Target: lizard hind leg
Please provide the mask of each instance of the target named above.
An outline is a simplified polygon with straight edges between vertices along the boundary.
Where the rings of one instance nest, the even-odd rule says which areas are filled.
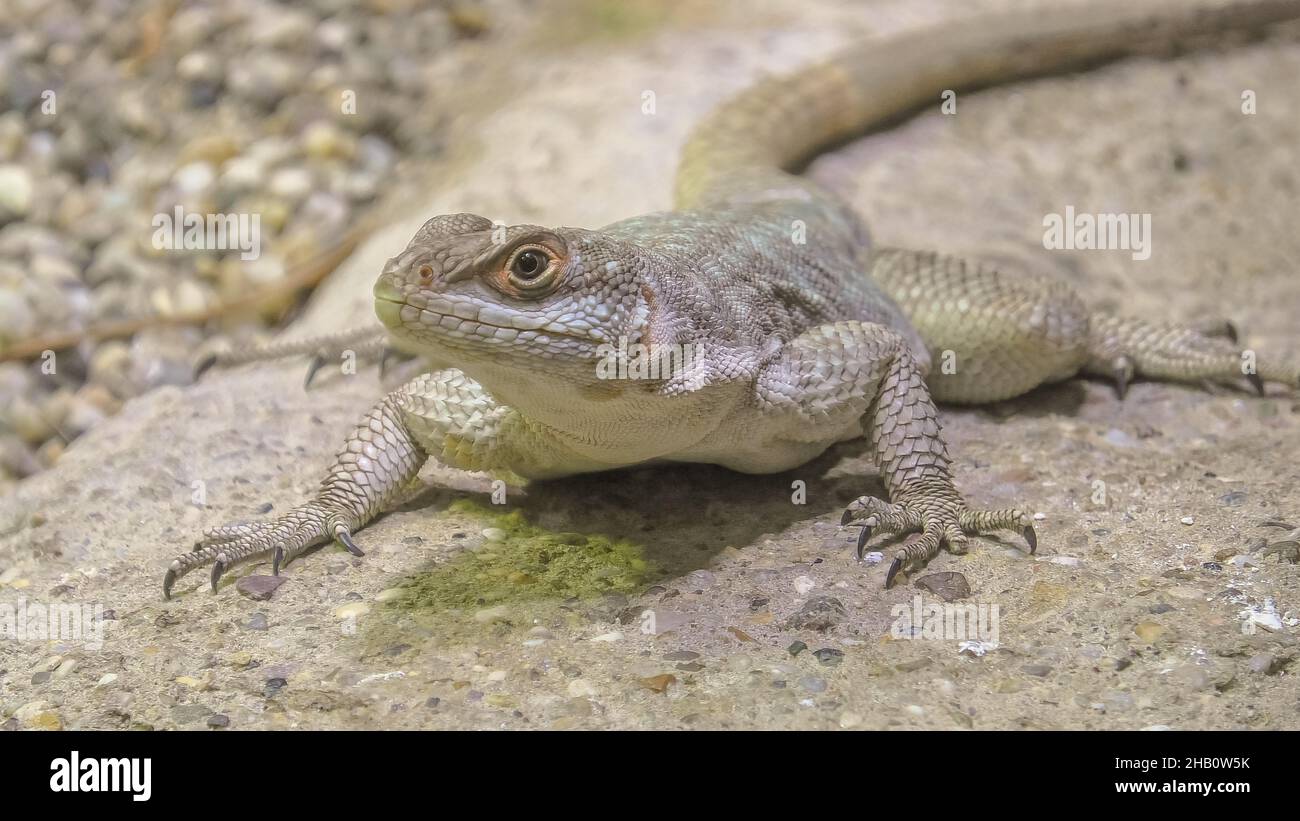
[[[1073,377],[1084,363],[1087,354],[1088,316],[1085,305],[1067,285],[1010,259],[999,265],[931,252],[882,247],[871,258],[870,277],[894,299],[925,342],[933,364],[925,379],[936,401],[959,404],[994,402],[1015,397],[1042,385]]]
[[[1180,382],[1197,382],[1206,381],[1230,383],[1245,379],[1262,395],[1266,382],[1279,382],[1293,388],[1300,387],[1300,367],[1297,363],[1270,359],[1257,360],[1254,352],[1245,350],[1237,343],[1235,327],[1224,321],[1189,326],[1146,322],[1142,320],[1105,315],[1095,315],[1091,318],[1087,361],[1082,369],[1087,373],[1115,379],[1119,395],[1123,397],[1133,376]]]

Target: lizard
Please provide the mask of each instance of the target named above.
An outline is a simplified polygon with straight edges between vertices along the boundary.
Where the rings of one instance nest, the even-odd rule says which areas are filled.
[[[1106,1],[1046,13],[981,16],[958,28],[926,28],[890,39],[858,43],[811,67],[753,85],[703,118],[683,145],[672,208],[591,229],[500,224],[469,212],[434,216],[383,269],[373,289],[375,312],[390,339],[427,360],[430,369],[383,397],[348,436],[315,496],[280,517],[213,528],[169,565],[162,586],[166,599],[181,576],[209,564],[212,590],[231,567],[270,555],[273,573],[310,547],[334,541],[360,557],[354,535],[405,491],[426,461],[532,481],[661,462],[711,463],[745,473],[778,473],[805,464],[839,442],[864,439],[888,498],[865,495],[847,505],[840,526],[856,526],[858,560],[872,535],[919,535],[895,550],[884,585],[943,550],[965,552],[971,537],[1004,529],[1022,534],[1031,553],[1038,547],[1033,518],[1022,509],[972,510],[957,490],[936,404],[994,402],[1083,374],[1114,378],[1120,393],[1136,377],[1188,382],[1249,380],[1262,394],[1266,381],[1300,387],[1300,365],[1262,356],[1248,373],[1230,323],[1201,328],[1093,312],[1069,286],[1044,274],[1014,273],[975,260],[875,244],[862,220],[843,202],[796,171],[818,152],[912,111],[950,89],[963,90],[1072,70],[1231,28],[1254,31],[1300,15],[1300,0],[1135,3]],[[370,344],[370,330],[225,356],[225,363],[313,351],[323,343]],[[609,379],[610,355],[638,344],[666,367]],[[931,367],[940,351],[955,351],[962,365],[951,374]]]

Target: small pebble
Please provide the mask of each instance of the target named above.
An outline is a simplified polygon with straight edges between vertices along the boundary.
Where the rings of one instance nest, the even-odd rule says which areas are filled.
[[[835,666],[841,663],[844,655],[843,651],[832,648],[822,648],[815,651],[814,655],[823,666]]]
[[[337,608],[334,612],[335,617],[339,619],[348,619],[357,618],[366,614],[371,610],[370,606],[363,602],[354,602]]]
[[[810,599],[796,612],[786,619],[784,627],[788,630],[810,630],[824,632],[843,621],[848,616],[845,607],[839,599],[827,596],[817,596]]]
[[[1270,653],[1260,653],[1251,657],[1249,661],[1248,666],[1251,672],[1262,675],[1271,675],[1278,671],[1279,666],[1277,658]]]
[[[688,574],[685,581],[687,585],[693,589],[702,589],[711,586],[715,581],[715,576],[712,572],[705,570],[697,570]]]
[[[247,598],[257,601],[269,600],[275,591],[288,580],[288,576],[266,575],[249,575],[239,578],[236,584],[236,588],[239,593]]]
[[[1149,643],[1153,643],[1161,637],[1167,630],[1160,624],[1148,621],[1144,621],[1136,625],[1134,629],[1135,634],[1145,642]]]
[[[593,685],[585,679],[578,678],[570,681],[567,687],[567,693],[572,697],[591,697],[596,695],[597,691]]]
[[[500,605],[495,607],[485,608],[475,612],[473,616],[474,621],[480,623],[488,623],[506,620],[509,614],[509,607],[505,605]]]
[[[676,677],[671,674],[662,674],[638,679],[639,684],[655,693],[662,694],[666,692],[670,686],[677,683]]]
[[[947,602],[951,602],[971,596],[971,589],[969,583],[963,574],[956,572],[942,572],[929,574],[918,578],[914,581],[915,586],[940,597]]]

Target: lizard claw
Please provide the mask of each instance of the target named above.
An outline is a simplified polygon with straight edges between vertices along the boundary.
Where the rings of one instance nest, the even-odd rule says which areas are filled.
[[[1265,396],[1265,383],[1258,373],[1253,372],[1246,374],[1246,379],[1250,382],[1259,396]]]
[[[304,379],[303,389],[308,391],[315,376],[326,363],[326,358],[321,354],[316,354],[310,361]]]
[[[193,372],[193,378],[195,382],[199,381],[205,373],[213,367],[219,361],[219,357],[215,354],[209,354],[198,361],[195,366]]]
[[[1235,323],[1230,320],[1223,320],[1222,329],[1222,335],[1232,343],[1239,344],[1239,332]]]
[[[893,587],[897,575],[903,565],[903,559],[901,555],[896,555],[892,561],[887,573],[884,585],[885,590]]]
[[[841,517],[841,525],[856,524],[861,528],[856,541],[855,552],[858,562],[863,559],[868,541],[876,531],[896,535],[920,532],[921,538],[907,544],[896,553],[886,573],[885,588],[891,588],[907,564],[928,561],[945,545],[954,553],[965,553],[967,539],[965,534],[979,534],[995,530],[1017,529],[1022,534],[1032,555],[1038,549],[1037,534],[1028,515],[1017,509],[990,511],[973,511],[966,508],[954,494],[954,498],[915,497],[896,503],[888,503],[873,497],[862,497],[850,505]]]
[[[366,555],[355,543],[352,538],[350,533],[345,529],[339,529],[335,535],[336,537],[352,555],[360,557]]]
[[[1119,356],[1113,363],[1113,373],[1117,397],[1122,401],[1126,396],[1130,383],[1135,371],[1134,362],[1127,356]]]
[[[863,524],[861,528],[857,539],[855,552],[858,563],[862,561],[866,552],[867,543],[871,536],[873,529],[871,525]]]
[[[357,524],[348,514],[342,514],[328,503],[317,500],[305,504],[276,519],[215,528],[208,531],[195,549],[174,559],[164,576],[163,585],[164,597],[169,599],[176,581],[185,574],[200,567],[211,565],[210,581],[213,592],[217,591],[224,575],[237,565],[272,554],[272,573],[278,575],[283,564],[308,548],[330,539],[330,526],[333,524],[335,537],[354,555],[363,555],[351,538],[350,527]]]
[[[171,592],[177,578],[176,568],[170,566],[165,574],[163,582],[163,592],[165,600],[171,600]]]
[[[227,568],[225,555],[218,556],[213,565],[210,578],[212,592],[217,592],[220,579]]]

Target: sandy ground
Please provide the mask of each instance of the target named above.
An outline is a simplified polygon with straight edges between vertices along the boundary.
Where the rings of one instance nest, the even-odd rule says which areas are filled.
[[[884,564],[857,565],[837,517],[846,501],[880,486],[862,452],[846,445],[794,474],[750,478],[707,467],[644,470],[535,485],[491,506],[486,479],[426,469],[423,492],[361,533],[364,560],[329,546],[292,564],[270,600],[256,601],[235,590],[238,575],[269,572],[265,563],[236,572],[213,597],[200,573],[183,579],[173,602],[160,598],[163,568],[206,527],[287,509],[310,493],[344,433],[384,389],[372,369],[325,376],[311,393],[301,390],[301,361],[215,373],[193,388],[157,390],[75,443],[55,468],[25,481],[0,510],[0,604],[68,604],[111,611],[102,639],[0,641],[0,723],[7,727],[140,728],[735,728],[1297,728],[1296,647],[1300,571],[1270,521],[1300,521],[1299,408],[1294,397],[1139,383],[1121,403],[1107,384],[1077,380],[987,409],[944,411],[960,487],[974,506],[1021,506],[1039,513],[1040,554],[1031,558],[1017,540],[978,539],[968,556],[943,555],[895,590],[883,591]],[[1132,60],[1093,72],[960,97],[955,117],[933,111],[819,159],[810,172],[860,207],[883,243],[1022,256],[1068,276],[1092,303],[1151,317],[1238,319],[1251,349],[1297,353],[1300,239],[1293,226],[1300,152],[1300,41],[1286,32],[1268,42],[1165,61]],[[370,316],[366,294],[378,268],[429,215],[467,209],[507,221],[591,225],[667,205],[676,147],[701,112],[763,71],[794,67],[853,37],[962,16],[973,3],[877,2],[872,13],[834,2],[721,6],[706,14],[689,5],[623,22],[621,32],[554,45],[555,19],[521,35],[520,46],[465,80],[465,106],[426,202],[396,203],[408,217],[375,237],[332,278],[292,333],[313,333]],[[1155,251],[1147,262],[1120,251],[1044,252],[1042,216],[1065,209],[1152,213]],[[996,641],[964,645],[953,630],[899,635],[897,614],[944,604],[943,594],[998,619]],[[1241,113],[1244,89],[1256,91],[1257,114]],[[655,114],[642,114],[644,91],[655,92]]]

